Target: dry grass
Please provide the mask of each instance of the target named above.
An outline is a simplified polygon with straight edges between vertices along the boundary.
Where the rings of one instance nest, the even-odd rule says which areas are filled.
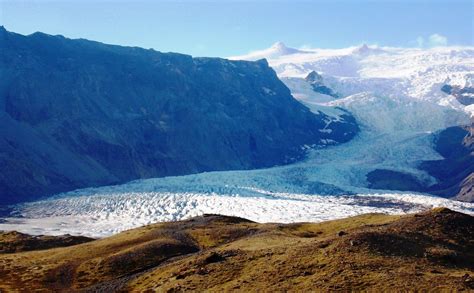
[[[0,254],[0,290],[9,291],[51,290],[69,292],[77,290],[94,291],[157,291],[171,292],[192,290],[201,291],[252,291],[365,290],[463,290],[474,291],[474,217],[439,208],[426,213],[404,216],[390,216],[379,214],[371,214],[340,220],[321,223],[279,224],[259,224],[238,218],[210,215],[179,222],[156,224],[124,232],[112,237],[70,247],[6,254]]]
[[[81,236],[61,235],[63,236],[47,236],[43,235],[37,236],[33,236],[18,232],[14,231],[9,232],[0,233],[0,253],[8,253],[28,251],[52,248],[57,247],[63,247],[89,242],[95,239]]]

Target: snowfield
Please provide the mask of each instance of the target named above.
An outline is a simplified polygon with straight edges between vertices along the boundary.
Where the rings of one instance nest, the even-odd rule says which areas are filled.
[[[251,53],[247,55],[229,57],[233,59],[255,60],[266,58],[278,75],[296,95],[301,94],[302,90],[300,86],[292,86],[292,82],[287,79],[304,79],[311,71],[315,71],[322,75],[326,85],[334,89],[344,97],[363,92],[368,92],[376,96],[386,96],[407,97],[420,100],[425,100],[471,113],[472,107],[463,106],[452,97],[440,91],[441,87],[445,84],[467,87],[474,87],[474,47],[439,47],[423,49],[419,48],[404,48],[371,46],[365,45],[340,49],[308,49],[302,50],[286,47],[283,43],[279,42],[267,49]]]
[[[425,49],[392,48],[364,46],[335,50],[297,50],[278,43],[268,49],[232,58],[252,60],[266,58],[295,97],[315,112],[322,111],[330,116],[329,124],[348,111],[352,113],[361,127],[359,135],[348,143],[315,149],[310,146],[301,146],[309,152],[305,160],[294,164],[258,170],[214,172],[134,181],[123,185],[83,189],[58,195],[46,200],[16,205],[0,225],[1,230],[15,230],[35,234],[71,234],[101,237],[153,222],[179,220],[206,213],[214,213],[238,216],[261,222],[277,222],[322,221],[366,213],[378,212],[394,214],[413,212],[440,206],[446,207],[474,215],[474,204],[455,201],[422,194],[367,189],[366,174],[376,169],[387,169],[411,174],[428,185],[437,181],[426,173],[416,168],[420,161],[442,159],[432,148],[432,133],[449,126],[466,124],[474,113],[474,107],[461,105],[454,97],[439,90],[443,84],[473,87],[474,65],[474,48],[449,47]],[[322,76],[324,84],[340,95],[338,99],[314,91],[305,78],[313,70]]]

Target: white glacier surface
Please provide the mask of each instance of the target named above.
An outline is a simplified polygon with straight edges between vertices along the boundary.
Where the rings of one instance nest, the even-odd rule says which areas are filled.
[[[68,233],[76,235],[85,235],[93,237],[104,237],[128,229],[156,222],[179,220],[206,213],[229,215],[242,217],[259,222],[315,222],[340,218],[366,213],[382,213],[397,214],[420,211],[429,208],[442,206],[468,213],[474,213],[474,205],[439,198],[416,194],[375,193],[369,194],[330,196],[322,196],[288,193],[255,192],[255,195],[205,193],[157,192],[144,192],[128,191],[124,188],[122,192],[102,193],[97,189],[98,194],[67,197],[25,204],[18,208],[21,218],[7,218],[7,222],[0,225],[1,230],[18,230],[27,233],[57,235]]]
[[[191,175],[140,180],[121,185],[82,189],[58,195],[45,200],[13,206],[13,217],[5,218],[6,222],[0,224],[0,230],[17,230],[33,234],[69,234],[103,237],[128,229],[155,222],[179,220],[206,213],[212,213],[237,216],[260,222],[295,222],[306,221],[315,222],[346,217],[364,213],[375,212],[394,214],[414,212],[442,206],[474,215],[474,204],[467,203],[416,193],[373,190],[366,188],[366,173],[376,168],[399,170],[415,175],[422,181],[431,182],[435,179],[414,168],[420,159],[439,159],[439,155],[430,148],[429,133],[400,132],[395,135],[377,134],[362,130],[360,135],[349,143],[320,149],[311,149],[306,160],[295,164],[259,170],[212,172]]]

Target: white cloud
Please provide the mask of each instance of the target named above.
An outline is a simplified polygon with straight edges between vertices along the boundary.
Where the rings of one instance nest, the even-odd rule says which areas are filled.
[[[431,47],[444,46],[446,46],[448,42],[447,38],[444,36],[436,33],[429,36],[428,42]]]
[[[415,41],[418,47],[432,47],[447,46],[448,42],[448,41],[447,37],[437,33],[435,33],[426,38],[422,37],[423,36],[418,36]]]
[[[424,38],[420,36],[418,38],[417,36],[416,42],[418,46],[419,47],[423,47],[424,45]]]

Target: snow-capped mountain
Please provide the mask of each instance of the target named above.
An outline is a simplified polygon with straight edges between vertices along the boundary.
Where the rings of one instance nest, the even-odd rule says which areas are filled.
[[[255,61],[261,59],[272,59],[279,58],[283,56],[291,55],[296,54],[304,54],[308,52],[294,48],[287,47],[283,42],[277,42],[267,49],[250,53],[247,55],[231,57],[228,59],[244,60]]]
[[[292,54],[279,54],[274,50],[268,49],[232,59],[244,59],[256,56],[264,57],[264,52],[273,52],[267,57],[270,64],[284,82],[291,90],[293,95],[315,112],[319,111],[334,115],[334,109],[343,109],[351,112],[363,129],[361,137],[385,135],[389,137],[390,144],[406,145],[405,151],[398,156],[405,157],[407,153],[416,154],[415,147],[403,139],[406,135],[422,137],[426,132],[435,132],[452,126],[469,125],[474,118],[474,47],[440,47],[423,49],[417,48],[400,48],[372,46],[365,45],[336,50],[320,49],[298,50]],[[437,179],[451,182],[454,186],[439,193],[452,197],[460,185],[466,184],[473,168],[458,170],[454,163],[452,170]],[[400,168],[402,164],[386,165],[388,175],[394,171],[404,173],[400,176],[406,176],[407,169]],[[442,132],[442,136],[450,140],[454,139],[449,133],[466,133],[465,129]],[[419,157],[413,156],[412,168],[417,169],[417,161],[431,160],[426,156],[420,155]],[[472,150],[467,146],[461,146],[464,161]],[[427,149],[433,146],[428,140],[424,145],[417,145]],[[410,173],[421,180],[420,172]],[[437,149],[443,142],[435,138]],[[447,182],[437,182],[441,186],[448,186]],[[372,138],[366,144],[375,144]],[[470,166],[469,162],[463,162],[463,166]],[[381,174],[380,169],[375,169],[375,173]],[[463,198],[474,197],[474,193]],[[463,145],[462,136],[458,143]]]
[[[365,92],[369,92],[375,95],[394,96],[401,96],[430,101],[442,105],[465,111],[472,114],[474,110],[472,106],[462,104],[457,99],[440,89],[446,85],[462,88],[474,88],[474,47],[439,47],[423,49],[417,48],[404,48],[369,46],[365,44],[361,46],[342,49],[311,49],[299,50],[286,47],[278,42],[286,50],[277,50],[275,45],[268,49],[251,53],[246,55],[229,57],[234,59],[252,60],[256,58],[266,58],[278,75],[290,88],[296,96],[302,91],[292,82],[287,80],[291,78],[304,78],[313,71],[319,73],[324,79],[327,86],[346,96]]]

